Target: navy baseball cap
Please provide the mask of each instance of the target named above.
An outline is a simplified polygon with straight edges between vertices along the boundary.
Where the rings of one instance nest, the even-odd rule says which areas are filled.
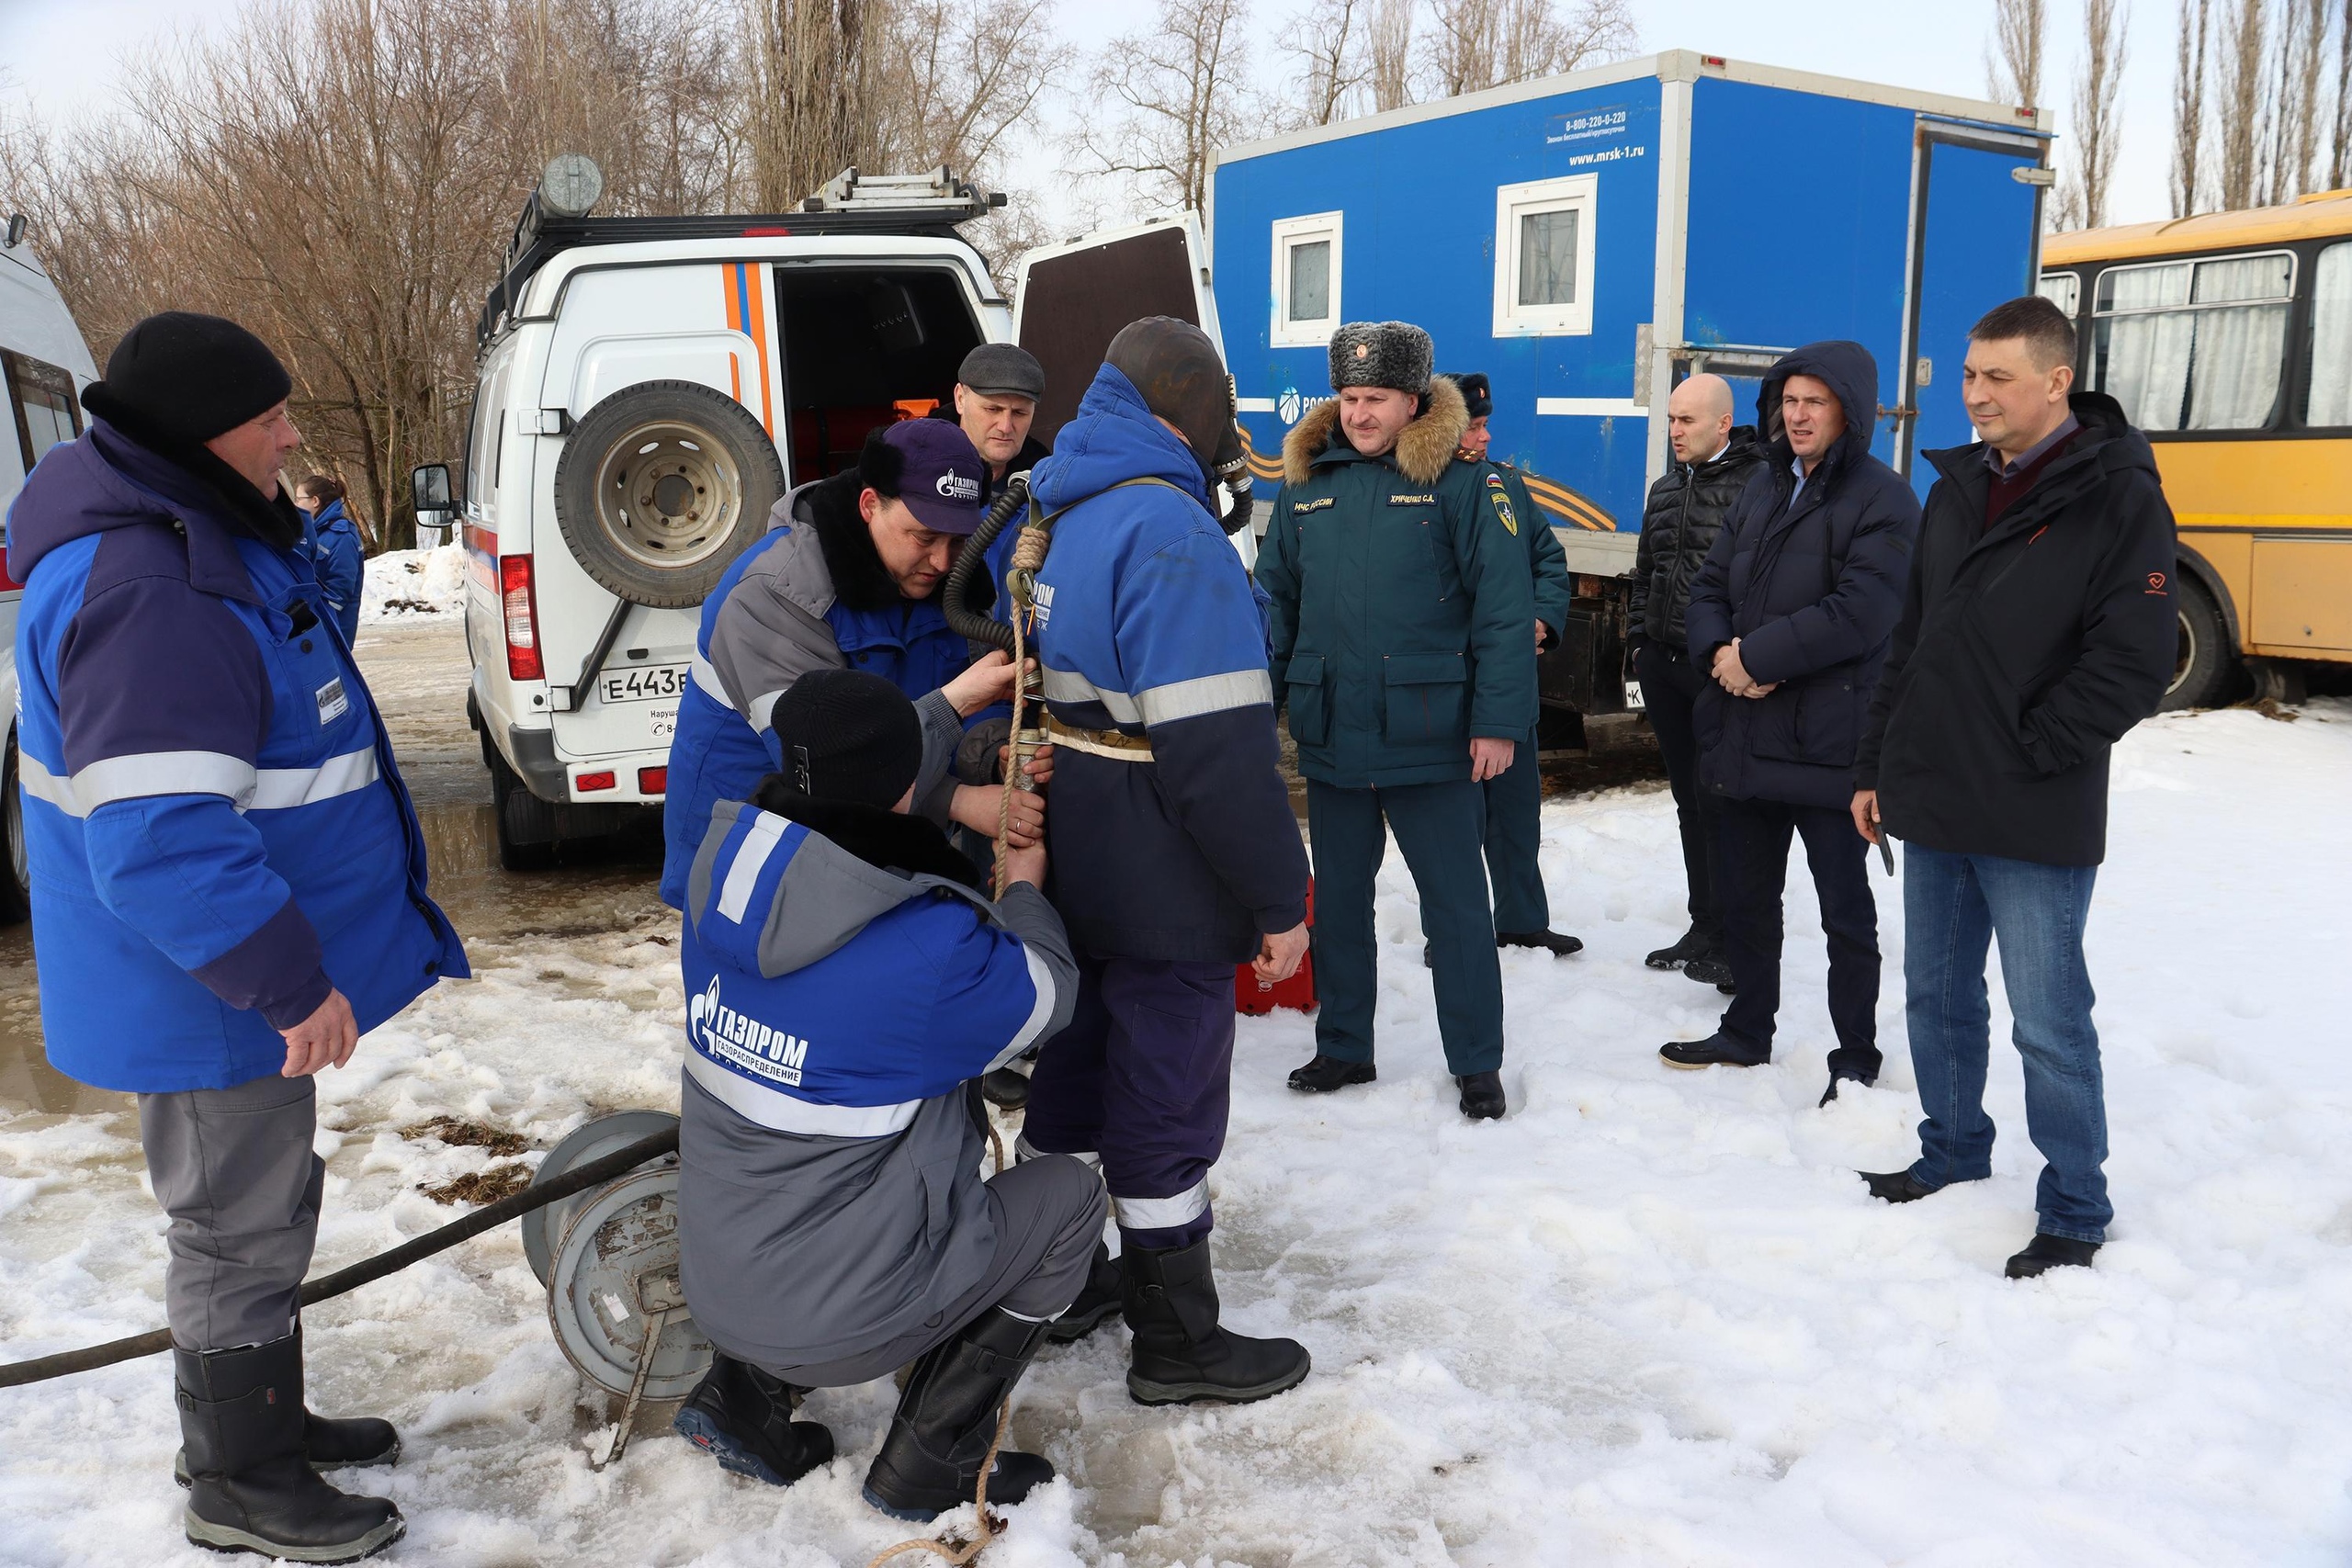
[[[980,522],[987,468],[969,439],[956,423],[933,419],[910,419],[894,423],[884,430],[880,437],[904,457],[899,499],[924,526],[941,534],[970,536]]]

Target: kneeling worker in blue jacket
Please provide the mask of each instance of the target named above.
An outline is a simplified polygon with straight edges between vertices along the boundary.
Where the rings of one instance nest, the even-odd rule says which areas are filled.
[[[280,488],[277,468],[301,439],[285,415],[289,376],[260,339],[221,318],[170,311],[132,326],[83,400],[96,417],[86,433],[47,452],[9,513],[10,570],[26,587],[17,630],[22,802],[46,1051],[57,1070],[99,1088],[134,1092],[154,1197],[170,1218],[164,1285],[182,1434],[187,1539],[210,1549],[344,1562],[388,1546],[404,1527],[390,1501],[341,1493],[313,1471],[394,1461],[399,1438],[383,1420],[324,1420],[305,1410],[299,1298],[317,1230],[324,1168],[313,1152],[315,1072],[347,1062],[361,1037],[437,982],[469,973],[457,936],[427,896],[424,841],[381,721],[305,551],[302,521]]]
[[[808,1389],[861,1384],[913,1363],[895,1417],[865,1483],[867,1501],[899,1517],[928,1519],[971,1498],[1005,1398],[1084,1280],[1107,1213],[1101,1179],[1075,1158],[1030,1160],[984,1181],[978,1174],[987,1142],[978,1078],[1068,1022],[1076,991],[1076,968],[1060,921],[1039,890],[1046,871],[1043,847],[1009,850],[1011,886],[996,904],[934,822],[910,813],[925,745],[917,706],[886,679],[861,671],[819,669],[801,675],[773,705],[771,722],[786,770],[761,782],[752,802],[718,802],[689,874],[683,949],[689,1045],[682,1086],[680,1226],[683,1289],[719,1357],[675,1425],[730,1470],[785,1485],[833,1455],[827,1428],[790,1417]],[[991,1501],[1015,1503],[1055,1472],[1042,1457],[1001,1450],[989,1480]]]

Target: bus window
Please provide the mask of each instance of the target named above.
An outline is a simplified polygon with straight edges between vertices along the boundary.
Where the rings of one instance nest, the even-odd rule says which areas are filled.
[[[2079,302],[2080,278],[2078,274],[2072,272],[2041,274],[2037,292],[2055,304],[2070,321],[2075,318]]]
[[[80,431],[79,411],[71,377],[63,369],[11,351],[0,351],[0,369],[4,369],[25,470],[28,475],[38,460],[53,446],[74,437]]]
[[[2268,423],[2278,402],[2294,259],[2284,252],[2106,269],[2099,274],[2095,299],[2093,386],[2116,397],[2133,423],[2147,431],[2260,429]]]
[[[2334,243],[2319,253],[2314,270],[2312,378],[2305,423],[2312,427],[2352,426],[2352,242]]]

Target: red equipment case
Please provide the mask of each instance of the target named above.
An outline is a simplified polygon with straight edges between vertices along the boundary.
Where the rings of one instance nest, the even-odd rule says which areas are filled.
[[[1270,987],[1261,983],[1249,964],[1238,965],[1235,989],[1237,1012],[1247,1015],[1262,1015],[1281,1007],[1312,1012],[1317,1005],[1311,950],[1289,980]],[[1306,898],[1306,923],[1311,931],[1313,924],[1313,888],[1311,881]]]

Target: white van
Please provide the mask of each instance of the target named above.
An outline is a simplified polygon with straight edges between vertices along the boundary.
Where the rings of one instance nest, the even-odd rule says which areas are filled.
[[[851,467],[870,430],[951,405],[956,368],[980,342],[1014,340],[1030,321],[1049,385],[1035,432],[1046,442],[1073,410],[1112,333],[1141,314],[1176,314],[1216,333],[1196,226],[1189,219],[1037,254],[1017,321],[957,226],[1002,203],[950,175],[842,176],[797,211],[784,215],[608,219],[587,217],[598,181],[585,159],[559,158],[526,206],[478,328],[479,374],[461,485],[445,464],[415,470],[415,505],[428,527],[456,513],[469,559],[466,631],[472,671],[467,705],[492,779],[501,860],[511,870],[546,863],[559,840],[618,830],[664,798],[669,742],[690,673],[702,601],[734,558],[759,537],[783,492]]]
[[[8,423],[0,431],[0,517],[12,504],[32,468],[51,446],[76,436],[84,427],[78,392],[98,377],[93,358],[62,297],[25,239],[26,219],[11,216],[0,239],[0,379],[6,386]],[[19,921],[28,911],[28,888],[18,776],[15,643],[23,586],[7,575],[5,556],[0,556],[0,684],[4,684],[8,723],[4,762],[0,762],[0,832],[5,832],[6,873],[0,875],[0,921]]]

